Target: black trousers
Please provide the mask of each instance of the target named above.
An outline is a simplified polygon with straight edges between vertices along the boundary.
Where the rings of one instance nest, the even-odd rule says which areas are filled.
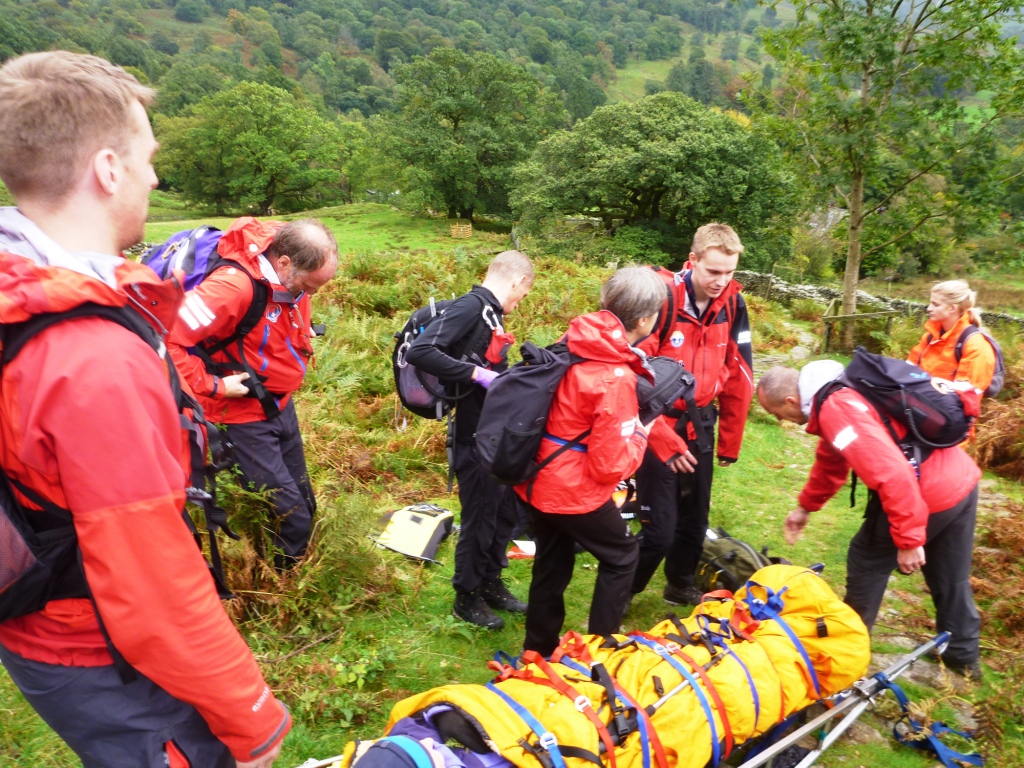
[[[500,577],[502,569],[507,566],[506,551],[517,521],[514,491],[510,487],[494,482],[480,465],[474,444],[456,443],[454,451],[454,461],[461,507],[460,530],[455,549],[455,563],[452,584],[457,592],[472,592],[478,589],[484,581]]]
[[[274,545],[289,561],[299,558],[304,554],[309,542],[316,505],[314,494],[309,480],[294,402],[290,399],[284,409],[274,418],[250,423],[226,425],[227,433],[236,448],[236,459],[245,481],[256,488],[271,491],[271,510],[280,522],[274,537]]]
[[[599,562],[596,582],[590,607],[589,632],[593,634],[610,634],[619,632],[622,617],[629,599],[629,591],[637,561],[637,543],[628,526],[611,500],[592,512],[584,514],[547,514],[519,499],[532,526],[537,549],[534,561],[526,618],[525,650],[534,650],[548,657],[557,647],[565,617],[564,593],[571,580],[575,563],[577,543],[593,555]]]
[[[635,595],[644,590],[664,558],[664,571],[669,585],[675,588],[694,586],[694,576],[699,560],[708,524],[715,456],[713,450],[702,454],[694,440],[688,446],[698,462],[694,473],[674,473],[649,448],[636,474],[637,496],[642,533],[639,538],[639,560],[631,591]],[[705,428],[709,436],[713,434],[713,423]]]
[[[175,698],[140,673],[131,683],[124,683],[113,665],[86,667],[52,665],[27,659],[0,646],[0,661],[27,700],[40,716],[74,751],[85,768],[165,768],[168,764],[168,751],[177,751],[197,768],[229,768],[237,765],[227,747],[213,735],[200,714],[193,706]]]
[[[952,663],[969,664],[979,660],[980,617],[974,602],[969,580],[970,576],[978,494],[977,485],[968,496],[952,508],[929,516],[924,548],[926,559],[922,572],[935,606],[937,631],[950,631],[952,638],[942,658]],[[897,548],[892,538],[889,522],[876,493],[870,492],[864,522],[852,540],[848,551],[846,593],[844,601],[856,611],[870,630],[875,622],[890,576],[897,566]]]

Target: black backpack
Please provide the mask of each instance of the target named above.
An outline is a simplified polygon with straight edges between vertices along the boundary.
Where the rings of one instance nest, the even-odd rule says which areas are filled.
[[[560,382],[570,367],[584,359],[569,352],[567,342],[562,340],[547,347],[538,347],[530,341],[521,346],[522,360],[497,377],[489,386],[476,431],[476,445],[480,463],[493,479],[502,484],[515,485],[532,480],[542,468],[564,452],[573,448],[590,434],[589,428],[565,443],[538,465],[535,460],[540,448],[554,395]]]
[[[868,352],[858,346],[850,363],[838,378],[821,389],[815,396],[815,409],[819,409],[826,398],[839,388],[850,387],[864,397],[877,411],[893,438],[917,471],[933,449],[956,446],[968,438],[973,419],[965,414],[962,401],[956,392],[912,363]],[[907,431],[901,440],[892,427],[893,421],[901,424]]]
[[[244,372],[250,376],[243,384],[249,388],[248,396],[259,401],[267,418],[273,418],[281,412],[276,402],[282,395],[269,392],[263,385],[267,377],[258,373],[247,359],[244,352],[244,339],[260,322],[271,299],[280,303],[293,303],[293,294],[274,291],[273,297],[266,281],[255,278],[235,261],[221,257],[217,250],[222,231],[216,228],[204,225],[191,230],[184,230],[173,235],[165,242],[150,248],[141,256],[140,262],[149,267],[162,278],[169,279],[176,268],[185,271],[184,288],[190,291],[216,270],[231,267],[239,269],[250,279],[253,289],[252,301],[231,335],[216,342],[202,342],[189,349],[190,353],[201,359],[207,372],[218,377]],[[224,351],[230,358],[230,362],[214,361],[213,355]]]
[[[960,334],[954,347],[955,359],[958,365],[962,357],[964,344],[973,335],[979,333],[985,338],[993,350],[995,359],[995,367],[992,379],[990,383],[983,393],[984,397],[996,397],[1001,391],[1005,382],[1006,369],[1004,356],[1000,345],[987,331],[983,330],[972,324],[967,326]],[[928,334],[928,342],[932,342],[933,336]],[[952,377],[956,378],[956,370]],[[919,354],[919,364],[921,359]]]
[[[442,316],[455,299],[435,300],[431,298],[428,305],[414,311],[403,327],[394,334],[395,344],[392,355],[392,365],[396,391],[403,406],[416,415],[430,419],[443,420],[457,402],[472,393],[473,385],[461,391],[448,392],[435,375],[427,373],[408,363],[406,356],[408,349],[435,319]],[[466,349],[473,349],[478,343],[474,333],[464,345]],[[482,313],[486,312],[487,306],[479,296],[482,305]]]
[[[90,594],[80,560],[76,535],[70,511],[54,504],[21,483],[0,472],[0,622],[40,610],[51,600],[66,598],[89,598]],[[199,405],[180,388],[174,367],[168,359],[169,381],[184,424],[188,421],[192,464],[187,499],[203,507],[210,543],[211,573],[222,598],[234,597],[225,585],[215,533],[221,529],[232,538],[239,538],[228,528],[226,512],[215,504],[215,472],[231,464],[231,448],[214,426],[206,423]],[[0,365],[9,364],[32,337],[54,324],[77,317],[103,317],[139,335],[159,355],[164,346],[150,325],[131,309],[85,304],[68,311],[38,315],[25,322],[0,326],[3,343]],[[12,492],[12,486],[41,510],[27,511],[18,503]],[[181,513],[201,550],[202,541],[187,511]],[[214,460],[207,462],[207,449]]]

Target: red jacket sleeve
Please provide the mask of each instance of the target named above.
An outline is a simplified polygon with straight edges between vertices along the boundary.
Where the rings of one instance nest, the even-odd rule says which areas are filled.
[[[275,745],[291,727],[289,713],[272,695],[249,649],[221,605],[204,561],[182,519],[185,473],[180,462],[182,434],[164,366],[143,341],[126,330],[99,319],[84,319],[62,324],[59,343],[41,343],[52,331],[31,342],[12,365],[35,373],[22,379],[19,401],[31,408],[24,421],[34,427],[25,440],[55,465],[67,505],[72,512],[87,579],[112,642],[132,666],[176,698],[192,704],[238,760],[252,760]]]
[[[675,420],[670,421],[663,416],[657,418],[651,426],[649,438],[650,448],[661,462],[666,463],[688,451],[688,442],[675,431]]]
[[[718,395],[719,415],[717,455],[721,460],[736,461],[740,452],[745,426],[754,392],[753,380],[751,334],[747,310],[741,295],[736,295],[736,313],[732,320],[726,354],[726,364],[729,374],[722,390]]]
[[[843,482],[836,484],[839,474],[840,461],[848,465],[865,485],[879,494],[882,506],[888,517],[894,541],[899,548],[909,549],[924,545],[929,512],[914,471],[879,418],[875,409],[850,389],[840,389],[830,396],[821,407],[817,421],[821,440],[809,480],[799,498],[799,504],[809,510],[819,509],[838,489]]]
[[[634,473],[641,463],[647,444],[647,437],[635,424],[638,407],[636,396],[635,378],[631,376],[619,376],[607,380],[608,386],[597,400],[590,436],[587,441],[588,472],[598,483],[605,484],[616,483]]]
[[[178,320],[168,336],[167,345],[174,363],[182,378],[196,394],[215,397],[221,394],[215,377],[207,372],[200,358],[189,353],[187,349],[202,341],[224,338],[231,334],[244,316],[253,300],[252,280],[239,268],[226,267],[217,270],[187,294],[179,312]],[[308,320],[308,303],[305,320]]]

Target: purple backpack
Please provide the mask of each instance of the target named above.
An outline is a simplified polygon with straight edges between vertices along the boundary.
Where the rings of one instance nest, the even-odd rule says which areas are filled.
[[[224,263],[217,251],[217,246],[223,233],[220,229],[204,225],[191,230],[184,230],[173,235],[165,242],[149,249],[141,256],[141,263],[149,267],[161,278],[166,279],[170,277],[172,269],[179,269],[185,272],[184,290],[188,291],[193,289],[213,271]]]
[[[277,402],[278,397],[263,386],[266,377],[258,373],[245,356],[244,339],[260,322],[270,298],[270,291],[266,283],[253,277],[243,269],[253,284],[253,300],[231,335],[214,343],[201,342],[189,351],[201,358],[207,371],[213,375],[222,377],[231,373],[248,372],[249,395],[259,400],[267,417],[272,418],[280,412]],[[149,249],[141,256],[141,263],[149,267],[162,279],[169,278],[173,269],[182,270],[185,274],[183,285],[186,291],[192,290],[215,270],[227,266],[237,266],[235,261],[222,258],[216,249],[223,232],[215,227],[203,225],[194,229],[181,231],[173,235],[165,242]],[[212,356],[223,351],[231,358],[231,362],[215,362]]]

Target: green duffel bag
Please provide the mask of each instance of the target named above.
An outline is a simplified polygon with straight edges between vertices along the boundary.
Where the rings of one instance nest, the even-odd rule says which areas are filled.
[[[721,528],[707,529],[702,552],[695,574],[695,586],[705,593],[722,589],[735,592],[742,587],[753,573],[763,567],[776,563],[790,564],[786,559],[767,556],[767,547],[758,550],[748,543],[730,536]]]

